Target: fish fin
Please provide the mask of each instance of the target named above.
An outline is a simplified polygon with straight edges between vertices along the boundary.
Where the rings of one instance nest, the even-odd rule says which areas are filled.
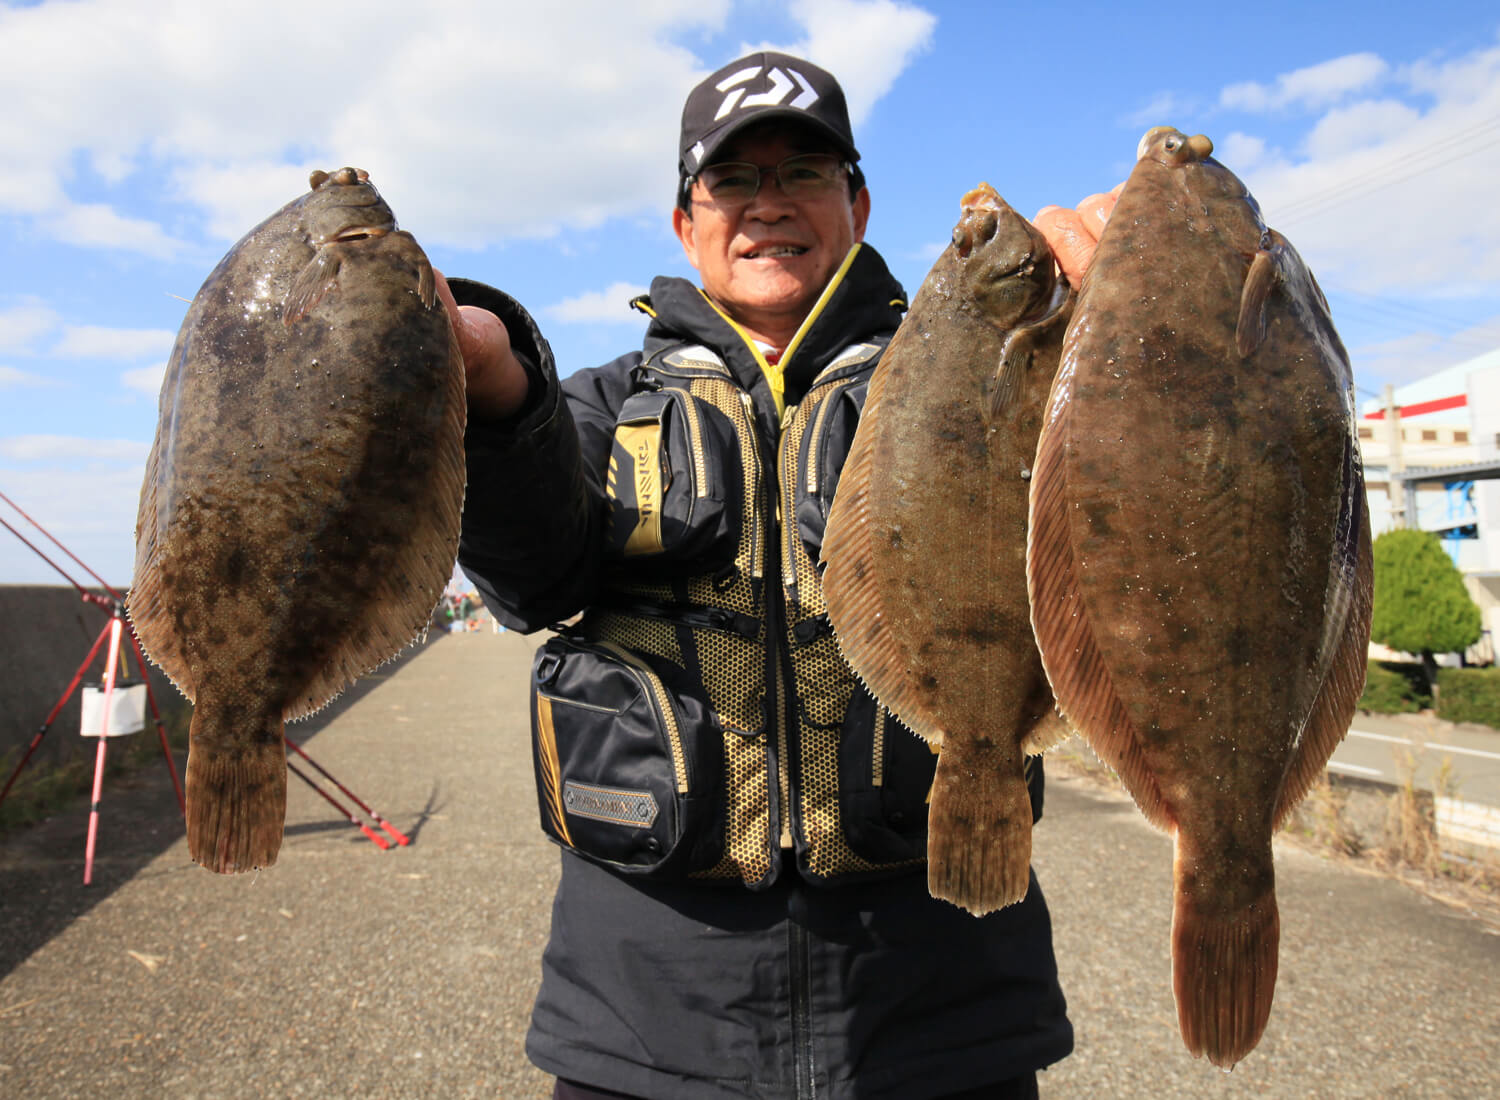
[[[315,676],[292,697],[285,710],[287,721],[313,714],[364,674],[390,659],[425,634],[432,613],[452,572],[456,558],[466,478],[463,441],[466,421],[465,378],[456,339],[449,328],[449,362],[443,423],[425,452],[433,463],[423,498],[427,505],[417,513],[412,532],[404,541],[397,556],[362,605],[360,616],[352,622]]]
[[[417,293],[423,307],[430,310],[438,304],[435,275],[431,264],[424,254],[418,263],[418,286]]]
[[[1026,713],[1033,715],[1028,725],[1023,726],[1021,748],[1025,755],[1036,756],[1068,739],[1074,732],[1056,708],[1051,689],[1044,674],[1038,676],[1031,698],[1027,702]]]
[[[1022,900],[1029,887],[1032,811],[1019,748],[954,736],[950,730],[938,755],[928,816],[928,885],[931,896],[951,902],[979,916]]]
[[[1262,250],[1256,253],[1251,263],[1242,292],[1236,331],[1236,349],[1243,359],[1256,351],[1264,340],[1266,331],[1266,307],[1269,296],[1281,279],[1281,275],[1275,251]]]
[[[1066,476],[1067,402],[1049,411],[1039,442],[1031,485],[1027,556],[1027,573],[1033,630],[1058,710],[1068,726],[1080,733],[1120,778],[1148,821],[1166,830],[1173,826],[1169,807],[1140,748],[1139,736],[1114,685],[1094,636],[1091,618],[1079,587],[1070,531]],[[1053,390],[1054,400],[1068,389],[1062,374]]]
[[[336,288],[338,276],[342,261],[342,246],[330,244],[318,249],[293,282],[283,301],[282,310],[283,323],[289,327],[301,318],[330,292]]]
[[[146,466],[136,521],[136,552],[131,584],[126,596],[126,610],[132,629],[148,657],[163,670],[175,686],[190,700],[194,698],[195,687],[180,635],[163,604],[163,586],[159,536],[164,524],[159,510],[165,506],[159,495],[159,488],[167,472],[162,450],[170,444],[160,423]],[[177,378],[181,375],[181,358],[174,353],[163,384],[163,401],[168,401],[175,395]]]
[[[1024,388],[1024,376],[1031,364],[1034,341],[1022,330],[1013,330],[1005,339],[990,391],[988,414],[991,421],[998,419],[1013,405]]]
[[[860,420],[842,471],[820,550],[820,560],[824,566],[822,590],[835,639],[844,658],[877,701],[893,712],[904,725],[933,745],[941,735],[907,680],[906,670],[913,667],[912,654],[889,625],[891,618],[885,607],[885,593],[878,583],[871,502],[876,467],[874,438],[879,430],[890,368],[884,361],[874,371]]]
[[[190,747],[185,784],[187,836],[190,858],[211,871],[227,875],[274,865],[280,848],[286,813],[286,767],[282,718],[273,712],[266,714],[257,729],[228,731],[228,737],[240,733],[233,743],[226,743],[226,732],[215,720],[244,723],[253,719],[224,717],[227,709],[200,704],[194,711],[190,729]]]
[[[1028,755],[1039,755],[1069,739],[1075,732],[1064,717],[1050,704],[1045,713],[1038,717],[1023,734],[1022,751]]]
[[[1341,639],[1291,760],[1288,764],[1272,821],[1278,828],[1325,771],[1326,763],[1346,734],[1366,681],[1373,597],[1373,575],[1372,552],[1368,523],[1359,522],[1352,576],[1344,587],[1349,590],[1349,608]],[[1364,505],[1363,477],[1357,479],[1351,490],[1358,492],[1357,505]]]
[[[1227,1070],[1242,1059],[1259,1043],[1270,1013],[1278,970],[1279,916],[1273,888],[1238,909],[1226,908],[1221,898],[1190,889],[1182,876],[1183,836],[1177,836],[1178,865],[1172,931],[1173,986],[1181,1035],[1189,1052]]]
[[[1060,278],[1055,285],[1044,315],[1036,321],[1013,328],[1005,338],[989,395],[988,414],[990,422],[998,419],[1010,409],[1024,390],[1026,373],[1030,368],[1038,346],[1060,324],[1065,326],[1070,318],[1076,297],[1066,280]]]

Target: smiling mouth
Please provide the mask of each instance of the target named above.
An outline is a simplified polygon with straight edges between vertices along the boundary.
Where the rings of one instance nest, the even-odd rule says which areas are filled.
[[[801,255],[809,251],[805,246],[783,245],[753,249],[744,253],[742,258],[749,259],[776,258]]]

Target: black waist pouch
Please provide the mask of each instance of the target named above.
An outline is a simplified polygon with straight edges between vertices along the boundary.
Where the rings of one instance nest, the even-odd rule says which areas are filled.
[[[720,728],[705,700],[690,690],[680,668],[609,643],[558,636],[540,647],[533,667],[532,740],[542,829],[556,842],[593,861],[627,874],[674,878],[715,865],[722,855],[724,829],[722,803],[723,746]]]

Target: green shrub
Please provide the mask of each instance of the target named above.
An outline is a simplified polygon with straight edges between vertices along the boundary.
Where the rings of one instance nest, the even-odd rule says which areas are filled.
[[[1429,704],[1420,686],[1422,674],[1418,666],[1410,665],[1403,667],[1371,661],[1367,666],[1367,677],[1365,687],[1357,705],[1360,710],[1381,714],[1416,713]]]
[[[1439,670],[1438,680],[1440,687],[1437,715],[1447,721],[1476,723],[1500,729],[1500,669],[1445,668]]]

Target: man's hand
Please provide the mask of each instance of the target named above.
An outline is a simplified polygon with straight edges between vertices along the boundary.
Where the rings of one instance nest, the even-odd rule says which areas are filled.
[[[1043,207],[1031,221],[1047,240],[1061,269],[1074,287],[1079,286],[1093,256],[1106,222],[1125,184],[1121,183],[1106,193],[1091,195],[1071,210],[1052,205]]]
[[[435,271],[438,295],[448,313],[464,361],[469,411],[472,417],[483,419],[500,419],[512,415],[522,407],[529,393],[529,380],[524,368],[512,352],[508,333],[503,323],[494,313],[476,306],[458,306],[443,273]]]

